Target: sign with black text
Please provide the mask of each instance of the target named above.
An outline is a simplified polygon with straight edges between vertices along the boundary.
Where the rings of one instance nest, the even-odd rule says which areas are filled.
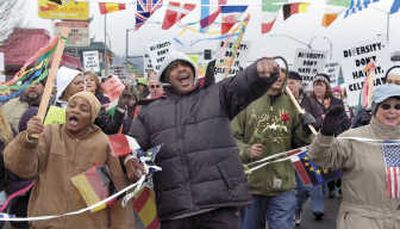
[[[83,57],[84,67],[85,71],[92,71],[97,73],[100,72],[99,52],[97,51],[86,51],[82,53]]]
[[[171,48],[172,44],[170,41],[161,41],[149,46],[148,49],[148,53],[150,60],[149,62],[145,62],[145,66],[146,68],[146,64],[150,63],[154,70],[157,72],[160,70],[161,66],[168,54]]]
[[[235,47],[234,41],[221,41],[219,48],[223,51],[216,60],[215,71],[215,77],[216,83],[226,78],[235,76],[240,70],[240,68],[244,66],[249,48],[249,42],[242,42]]]
[[[314,50],[306,49],[297,49],[295,58],[294,59],[294,67],[293,69],[299,73],[301,75],[302,79],[302,83],[304,87],[310,86],[312,82],[314,77],[317,73],[323,73],[327,56],[327,52],[325,51]]]
[[[385,74],[385,70],[390,66],[390,56],[385,43],[377,38],[372,39],[363,39],[363,42],[359,42],[342,50],[342,69],[348,97],[348,104],[351,106],[357,106],[359,100],[359,96],[362,90],[363,84],[368,73],[365,70],[366,65],[371,61],[375,62],[376,66],[373,76],[374,86],[380,85],[384,83],[383,79]]]

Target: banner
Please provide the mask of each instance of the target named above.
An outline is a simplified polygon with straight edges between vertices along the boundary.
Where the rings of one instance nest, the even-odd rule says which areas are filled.
[[[173,44],[169,41],[161,41],[149,46],[148,49],[149,56],[150,58],[150,62],[154,70],[157,72],[160,70],[161,66],[168,54],[172,45]]]
[[[227,68],[226,70],[227,63],[232,56],[234,52],[234,50],[232,50],[234,46],[234,40],[228,41],[230,42],[222,41],[220,44],[219,49],[223,50],[223,53],[221,53],[220,58],[217,58],[215,68],[215,78],[216,82],[218,82],[225,78]],[[230,70],[227,76],[228,77],[232,77],[236,75],[239,71],[241,66],[244,67],[244,64],[246,60],[246,56],[248,53],[249,48],[250,44],[249,43],[245,41],[246,42],[241,42],[237,48],[236,55],[234,58],[234,61]]]
[[[324,69],[327,56],[327,52],[325,51],[314,50],[306,49],[297,49],[295,58],[294,63],[294,70],[298,72],[302,77],[302,81],[303,87],[311,86],[313,79],[314,76],[318,73],[322,73]]]
[[[366,66],[371,60],[376,63],[376,67],[373,79],[375,87],[376,86],[384,83],[383,79],[385,74],[385,70],[390,66],[390,55],[385,43],[377,38],[371,39],[363,39],[363,42],[359,42],[353,45],[347,47],[342,50],[342,68],[343,74],[347,89],[348,99],[348,104],[351,106],[356,106],[358,103],[359,95],[362,90],[362,86],[364,81],[367,74],[364,70]]]
[[[66,1],[61,5],[55,3],[49,0],[38,0],[39,12],[38,10],[39,17],[46,19],[61,19],[84,20],[89,20],[89,1]]]
[[[66,44],[67,47],[86,47],[90,45],[89,34],[89,22],[85,21],[64,21],[60,22],[56,22],[55,25],[55,36],[58,36],[62,27],[66,27],[70,28],[70,30]]]
[[[99,51],[86,51],[84,52],[82,52],[84,66],[84,70],[87,71],[100,72]]]

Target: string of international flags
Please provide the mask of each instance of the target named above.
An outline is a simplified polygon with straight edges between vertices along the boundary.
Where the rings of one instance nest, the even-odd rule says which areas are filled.
[[[227,0],[200,0],[200,5],[192,2],[188,3],[183,3],[179,1],[168,1],[168,3],[164,0],[137,0],[133,3],[136,5],[135,20],[135,30],[140,29],[154,13],[164,5],[167,7],[162,24],[161,29],[168,30],[178,23],[183,18],[192,12],[196,7],[200,7],[199,32],[206,33],[210,25],[220,23],[220,35],[227,34],[233,26],[241,20],[241,15],[247,11],[249,4],[232,4]],[[288,3],[288,0],[260,0],[261,9],[262,13],[276,14],[272,18],[270,17],[261,23],[260,29],[263,34],[270,32],[277,20],[278,16],[282,15],[283,21],[287,20],[294,15],[308,12],[311,3],[303,2]],[[342,7],[344,10],[337,12],[328,12],[324,13],[320,24],[325,27],[330,26],[343,12],[343,18],[346,18],[363,10],[368,8],[370,5],[382,1],[380,0],[326,0],[327,5]],[[100,14],[106,14],[119,11],[126,9],[126,3],[106,2],[99,2]],[[400,8],[400,0],[394,0],[388,13],[393,14],[398,12]]]

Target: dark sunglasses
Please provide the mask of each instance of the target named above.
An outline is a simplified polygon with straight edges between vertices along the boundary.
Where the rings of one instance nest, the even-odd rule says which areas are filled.
[[[395,104],[397,105],[392,106],[389,104],[382,104],[380,107],[384,110],[388,110],[392,108],[394,108],[396,110],[400,110],[400,104]]]
[[[160,88],[162,86],[158,85],[150,85],[150,88]]]

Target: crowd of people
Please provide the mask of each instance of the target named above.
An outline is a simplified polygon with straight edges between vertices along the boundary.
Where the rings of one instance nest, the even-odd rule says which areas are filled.
[[[155,162],[163,171],[154,173],[152,180],[156,198],[157,213],[163,229],[208,228],[227,228],[258,229],[292,228],[301,224],[304,204],[310,196],[314,220],[324,220],[325,208],[325,196],[340,197],[341,205],[337,218],[337,228],[399,228],[400,189],[387,172],[389,167],[399,167],[400,153],[400,66],[394,66],[386,72],[386,84],[375,88],[371,108],[356,111],[348,108],[337,88],[331,88],[329,76],[323,73],[315,74],[312,83],[312,91],[303,91],[301,74],[279,65],[273,58],[264,57],[243,69],[236,76],[214,83],[214,70],[215,61],[211,61],[204,76],[199,76],[197,65],[183,53],[173,52],[166,58],[159,72],[150,71],[147,78],[139,79],[133,87],[129,85],[121,92],[113,112],[107,110],[112,102],[103,89],[101,79],[94,73],[62,66],[58,69],[55,93],[49,104],[65,110],[65,122],[45,126],[37,114],[45,82],[31,86],[20,97],[12,99],[0,107],[0,151],[2,155],[0,162],[0,201],[4,202],[7,197],[27,186],[33,186],[30,191],[12,200],[5,212],[18,217],[56,215],[85,208],[86,203],[71,180],[94,167],[105,167],[109,178],[117,191],[138,180],[145,172],[143,163],[133,155],[119,157],[112,152],[107,135],[121,133],[134,137],[143,150],[162,145]],[[135,219],[132,207],[123,208],[119,198],[103,210],[41,221],[23,222],[10,222],[14,228],[135,228]],[[316,163],[326,169],[341,170],[342,177],[333,179],[325,184],[305,185],[296,172],[289,160],[269,164],[247,175],[243,165],[283,152],[309,145],[309,156]],[[304,111],[298,110],[295,103],[300,104]],[[313,135],[310,125],[319,132]]]

